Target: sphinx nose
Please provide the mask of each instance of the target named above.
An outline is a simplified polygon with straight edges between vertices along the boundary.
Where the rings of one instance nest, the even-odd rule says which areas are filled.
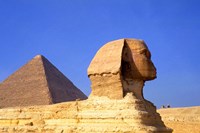
[[[151,62],[152,71],[153,70],[154,70],[156,75],[157,73],[157,69],[153,63]]]
[[[157,70],[155,66],[151,60],[150,61],[151,66],[156,72]]]

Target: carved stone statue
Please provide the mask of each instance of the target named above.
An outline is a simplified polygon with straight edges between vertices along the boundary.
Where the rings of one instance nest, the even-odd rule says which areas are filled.
[[[104,97],[108,98],[112,101],[121,101],[125,102],[121,105],[126,105],[126,99],[131,103],[130,108],[132,108],[130,114],[126,113],[122,113],[125,118],[131,118],[130,124],[134,129],[136,133],[141,131],[147,133],[153,132],[158,133],[172,133],[173,129],[167,128],[161,119],[160,115],[156,111],[156,107],[150,102],[144,99],[143,94],[143,88],[145,81],[152,80],[156,78],[156,69],[153,64],[151,60],[151,54],[149,50],[144,41],[140,40],[132,39],[121,39],[119,40],[113,41],[106,44],[97,52],[90,65],[88,69],[88,77],[90,78],[92,91],[90,95],[89,99],[95,98],[100,99]],[[133,112],[138,112],[135,114],[131,114]],[[105,101],[103,102],[108,102],[109,100]]]
[[[91,95],[100,96],[106,96],[112,99],[118,99],[122,98],[129,92],[133,92],[136,97],[143,100],[143,90],[144,82],[148,80],[156,79],[156,69],[153,64],[151,60],[151,54],[147,46],[144,41],[140,40],[132,39],[121,39],[119,40],[113,41],[106,44],[98,51],[91,63],[88,69],[88,75],[91,80],[92,84],[92,91]]]

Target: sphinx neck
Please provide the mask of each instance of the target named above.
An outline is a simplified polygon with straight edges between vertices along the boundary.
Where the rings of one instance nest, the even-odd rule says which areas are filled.
[[[125,96],[128,92],[132,92],[136,97],[137,98],[141,100],[144,100],[143,91],[144,81],[142,80],[123,80],[123,88]]]

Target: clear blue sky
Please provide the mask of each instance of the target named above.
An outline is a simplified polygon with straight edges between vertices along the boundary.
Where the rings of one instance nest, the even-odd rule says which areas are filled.
[[[159,107],[164,104],[170,104],[174,107],[185,106],[191,106],[200,105],[200,52],[200,8],[200,0],[0,0],[0,77],[0,81],[2,81],[36,55],[41,54],[47,58],[79,88],[88,96],[90,93],[90,82],[87,76],[87,67],[98,49],[104,44],[112,40],[123,38],[136,38],[145,40],[152,54],[152,59],[157,69],[158,77],[156,80],[146,83],[144,90],[145,97]]]

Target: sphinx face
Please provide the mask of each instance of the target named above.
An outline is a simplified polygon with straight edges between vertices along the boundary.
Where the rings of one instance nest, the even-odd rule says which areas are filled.
[[[134,63],[133,65],[133,75],[135,75],[134,73],[137,73],[135,78],[138,79],[143,79],[144,81],[148,80],[152,80],[156,78],[156,69],[154,65],[151,60],[151,54],[148,48],[145,43],[141,41],[142,42],[138,43],[133,47],[131,47],[131,50],[133,62]]]

